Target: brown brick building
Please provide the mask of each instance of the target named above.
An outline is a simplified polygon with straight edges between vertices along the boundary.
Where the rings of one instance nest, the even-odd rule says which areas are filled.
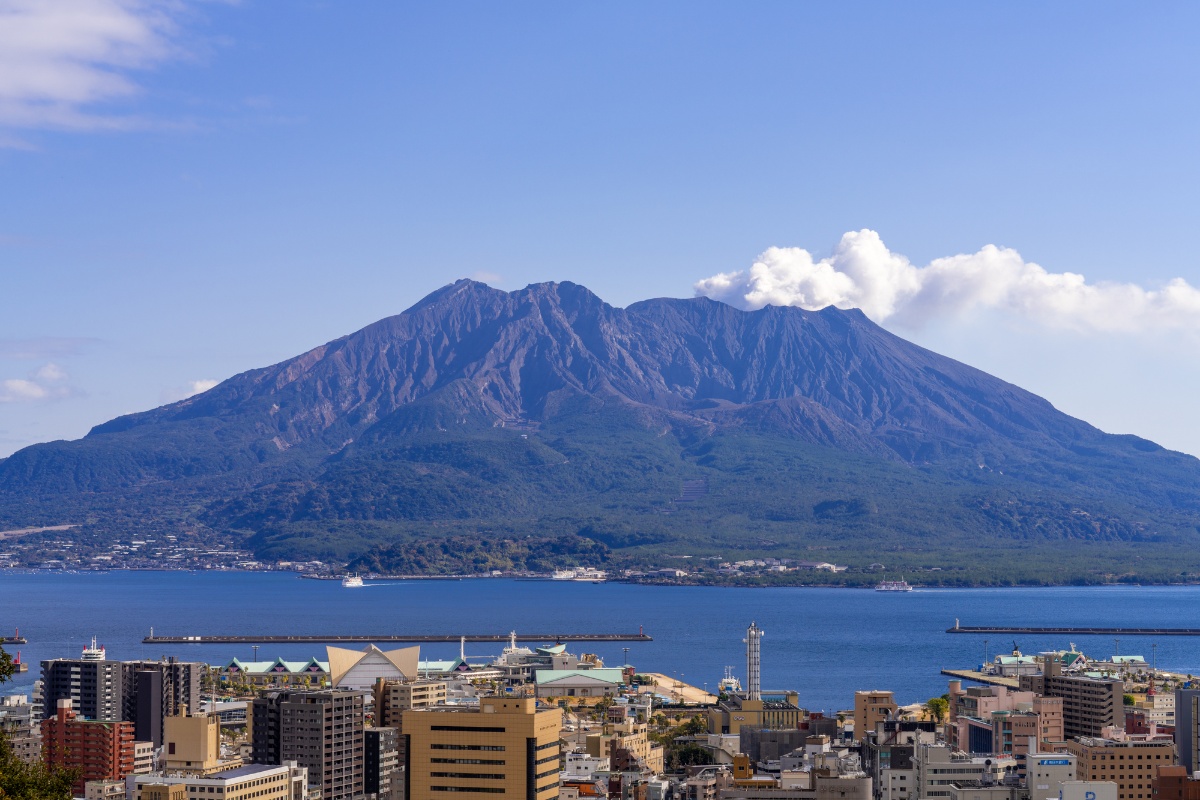
[[[1200,800],[1200,781],[1189,776],[1186,766],[1181,765],[1159,766],[1156,777],[1152,780],[1154,800]]]
[[[80,771],[73,789],[76,795],[82,795],[86,781],[124,778],[134,771],[134,724],[127,722],[85,720],[77,718],[69,699],[59,699],[56,715],[42,722],[42,753],[45,764]]]

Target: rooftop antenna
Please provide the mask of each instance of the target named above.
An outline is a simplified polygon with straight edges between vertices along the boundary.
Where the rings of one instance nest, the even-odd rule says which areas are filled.
[[[746,645],[747,671],[748,676],[747,687],[747,699],[754,701],[761,700],[761,641],[764,631],[757,626],[756,622],[752,621],[744,641]]]

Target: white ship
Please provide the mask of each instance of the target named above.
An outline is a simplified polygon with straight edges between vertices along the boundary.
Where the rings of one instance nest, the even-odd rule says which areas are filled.
[[[346,575],[342,580],[342,587],[351,588],[363,587],[364,585],[362,578],[356,574],[354,576]]]
[[[718,684],[718,694],[739,694],[743,691],[739,680],[733,674],[733,666],[726,666],[724,676]]]
[[[576,577],[576,570],[557,570],[552,574],[552,579],[561,581],[568,580],[574,580]]]
[[[910,592],[914,590],[905,580],[893,581],[889,581],[885,580],[880,582],[875,588],[876,591],[883,592]]]

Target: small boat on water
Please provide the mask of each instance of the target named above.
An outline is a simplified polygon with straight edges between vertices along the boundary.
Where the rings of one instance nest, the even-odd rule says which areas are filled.
[[[354,576],[346,575],[342,580],[342,586],[346,588],[354,588],[363,587],[364,585],[362,578],[356,574]]]
[[[875,588],[876,591],[883,592],[912,592],[914,588],[903,579],[898,581],[881,581]]]

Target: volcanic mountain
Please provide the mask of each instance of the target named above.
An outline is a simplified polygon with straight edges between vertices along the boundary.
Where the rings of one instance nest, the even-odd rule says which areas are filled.
[[[855,569],[927,569],[934,581],[1169,579],[1189,575],[1200,536],[1200,461],[1136,437],[1105,434],[1016,386],[904,341],[852,310],[776,308],[747,312],[704,298],[650,300],[615,309],[576,283],[546,283],[507,293],[465,279],[436,291],[406,311],[279,364],[234,376],[202,395],[99,425],[80,441],[34,445],[0,462],[0,522],[6,527],[76,523],[98,540],[133,532],[172,530],[245,537],[262,558],[321,557],[369,569],[430,572],[583,562],[636,565],[680,558],[774,557],[845,563]]]

